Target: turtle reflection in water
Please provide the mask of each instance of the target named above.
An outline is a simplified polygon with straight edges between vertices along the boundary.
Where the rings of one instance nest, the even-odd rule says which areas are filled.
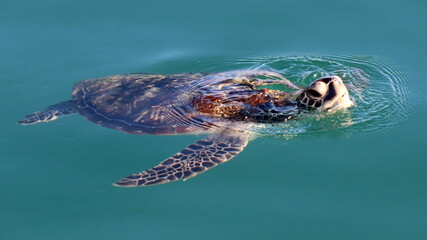
[[[81,81],[74,86],[71,100],[52,105],[41,111],[28,115],[18,123],[25,125],[51,121],[63,116],[76,113],[99,125],[129,133],[163,135],[198,133],[207,133],[207,137],[192,144],[151,169],[128,176],[118,181],[115,185],[127,187],[151,185],[165,183],[181,179],[185,180],[227,161],[234,157],[245,148],[251,136],[248,127],[253,123],[271,123],[287,121],[308,111],[347,108],[353,105],[343,81],[337,76],[331,76],[318,79],[302,90],[278,73],[271,71],[247,70],[249,71],[235,71],[211,74],[176,74],[170,75],[140,74],[118,75]],[[289,93],[278,90],[260,89],[260,85],[281,84],[296,91]]]

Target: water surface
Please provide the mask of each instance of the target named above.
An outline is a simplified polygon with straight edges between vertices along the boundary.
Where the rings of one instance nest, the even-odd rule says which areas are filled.
[[[426,117],[425,44],[427,37],[426,3],[421,1],[313,1],[192,1],[42,1],[2,1],[0,11],[1,84],[0,185],[0,239],[11,239],[290,239],[424,239],[427,234],[426,147]],[[278,71],[291,80],[303,85],[324,74],[337,74],[345,79],[357,104],[348,111],[294,122],[284,126],[262,129],[265,137],[258,138],[233,160],[188,181],[145,188],[116,188],[110,185],[125,175],[149,168],[203,136],[144,136],[130,135],[97,126],[76,115],[45,124],[23,127],[15,123],[24,115],[68,98],[73,84],[83,79],[128,73],[216,72],[248,68],[270,68]]]

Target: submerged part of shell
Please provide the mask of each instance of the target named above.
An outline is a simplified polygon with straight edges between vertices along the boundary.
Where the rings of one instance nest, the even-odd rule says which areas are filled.
[[[183,93],[187,87],[192,85],[197,82],[204,74],[177,74],[172,76],[168,75],[142,74],[131,74],[129,75],[117,75],[94,79],[85,80],[75,85],[73,92],[73,96],[77,111],[91,121],[103,126],[131,133],[140,134],[171,134],[192,132],[209,128],[211,123],[206,121],[195,114],[191,105],[181,99]]]
[[[153,74],[139,74],[117,75],[94,79],[85,80],[75,85],[73,92],[74,103],[78,112],[89,120],[105,127],[136,134],[168,134],[195,133],[218,130],[224,128],[242,131],[246,129],[246,122],[261,121],[265,122],[281,120],[285,120],[295,113],[296,104],[287,100],[292,96],[282,91],[263,89],[256,89],[257,86],[273,83],[282,85],[288,88],[295,89],[299,88],[276,72],[258,71],[236,71],[207,74],[173,74],[169,75]],[[274,111],[280,111],[279,115]],[[274,102],[273,107],[269,106]]]

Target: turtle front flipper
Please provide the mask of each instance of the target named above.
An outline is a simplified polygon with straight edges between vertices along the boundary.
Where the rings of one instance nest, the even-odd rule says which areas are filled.
[[[241,152],[247,144],[249,140],[248,136],[243,133],[236,134],[236,133],[231,134],[222,132],[208,137],[202,140],[197,141],[178,153],[160,163],[159,165],[151,169],[125,177],[113,185],[123,187],[130,187],[152,185],[160,184],[180,180],[186,180],[229,160]]]
[[[60,103],[49,106],[46,108],[42,110],[25,116],[25,118],[17,122],[20,124],[23,125],[37,124],[36,123],[53,121],[54,120],[65,115],[76,113],[76,111],[74,107],[73,100],[69,100]]]

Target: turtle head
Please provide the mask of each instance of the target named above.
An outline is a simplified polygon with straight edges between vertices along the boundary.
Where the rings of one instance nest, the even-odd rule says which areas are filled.
[[[299,106],[310,108],[316,108],[322,110],[338,109],[342,109],[347,108],[353,106],[353,103],[350,98],[347,88],[344,84],[341,78],[337,76],[328,76],[316,80],[303,90],[303,91],[297,98]]]

